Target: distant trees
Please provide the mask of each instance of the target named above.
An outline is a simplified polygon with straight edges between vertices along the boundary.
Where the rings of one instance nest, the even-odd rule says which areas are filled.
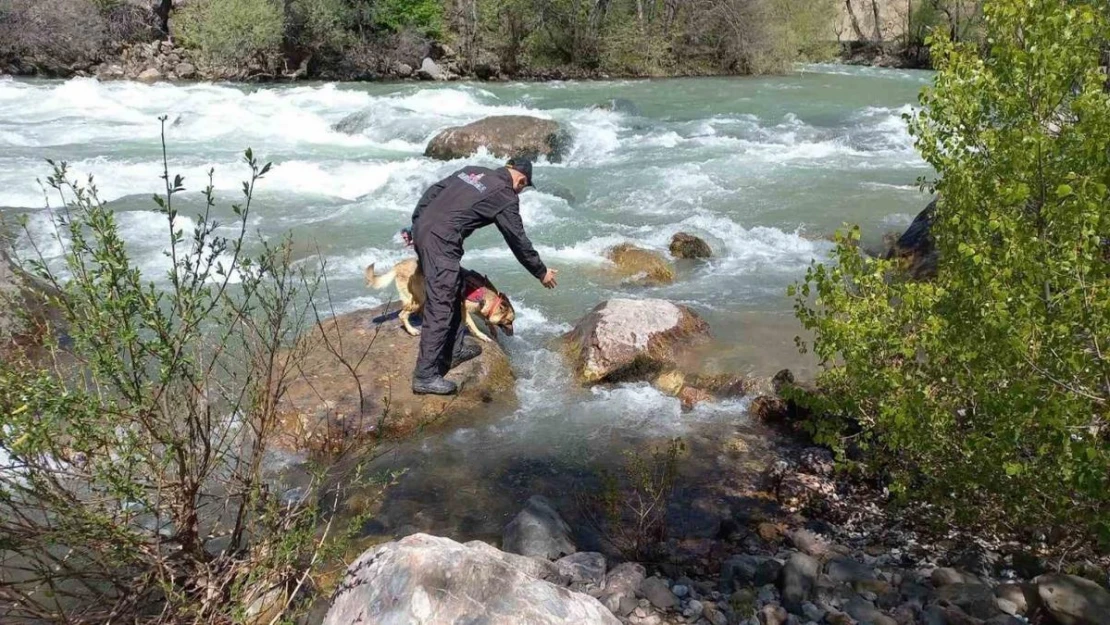
[[[495,51],[504,66],[573,66],[615,73],[654,74],[722,72],[757,73],[784,70],[801,56],[828,54],[827,44],[834,40],[835,0],[804,2],[791,0],[620,0],[469,0],[479,7],[470,17],[480,23],[467,29],[481,39],[483,45],[470,47]]]
[[[463,70],[495,64],[506,73],[560,69],[575,72],[644,75],[775,72],[787,69],[794,60],[830,54],[838,0],[486,0],[189,0],[152,0],[142,5],[123,0],[0,0],[0,54],[27,57],[47,52],[69,64],[77,60],[93,64],[109,54],[113,44],[169,36],[209,61],[231,67],[254,65],[275,68],[311,59],[320,64],[366,63],[370,57],[417,65],[432,43],[447,45],[459,52]]]

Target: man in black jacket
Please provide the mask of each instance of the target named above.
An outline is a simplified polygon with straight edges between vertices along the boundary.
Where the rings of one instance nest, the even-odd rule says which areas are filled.
[[[546,268],[525,233],[519,210],[518,194],[532,184],[532,162],[517,158],[504,168],[466,167],[429,188],[421,198],[413,214],[413,241],[425,281],[426,294],[418,360],[413,376],[412,389],[415,394],[451,395],[457,392],[457,385],[443,377],[452,368],[481,354],[478,345],[464,345],[461,327],[462,280],[460,269],[464,240],[479,228],[495,223],[518,261],[547,288],[555,288],[557,271]]]

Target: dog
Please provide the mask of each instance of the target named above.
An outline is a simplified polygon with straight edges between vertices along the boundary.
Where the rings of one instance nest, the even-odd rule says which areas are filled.
[[[515,320],[515,311],[509,298],[498,290],[484,275],[460,267],[463,279],[464,298],[462,308],[463,318],[466,326],[474,337],[484,342],[492,342],[492,338],[478,329],[472,315],[477,314],[485,320],[491,334],[496,336],[498,327],[508,336],[513,336],[513,324]],[[406,332],[415,337],[421,332],[410,324],[410,316],[423,310],[426,298],[424,278],[416,259],[408,259],[397,263],[388,273],[377,275],[373,263],[366,268],[365,277],[368,286],[381,289],[393,282],[396,286],[402,305],[399,318]]]

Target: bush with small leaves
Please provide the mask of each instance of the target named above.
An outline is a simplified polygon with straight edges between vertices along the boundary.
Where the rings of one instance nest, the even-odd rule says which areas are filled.
[[[925,282],[904,278],[892,261],[866,261],[858,251],[859,228],[838,236],[834,265],[816,264],[795,290],[797,316],[815,334],[812,348],[826,366],[818,381],[824,393],[816,405],[831,417],[816,426],[821,439],[840,446],[847,427],[874,467],[890,477],[896,494],[929,500],[960,522],[984,521],[1007,527],[1061,527],[1110,540],[1110,228],[1110,100],[1098,52],[1110,38],[1110,8],[1105,0],[992,0],[984,6],[988,49],[934,37],[931,50],[940,70],[909,124],[918,149],[939,175],[934,186],[940,197],[932,231],[939,253],[938,276]]]

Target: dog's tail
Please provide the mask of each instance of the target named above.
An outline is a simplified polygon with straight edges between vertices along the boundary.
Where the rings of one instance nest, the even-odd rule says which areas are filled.
[[[396,276],[395,269],[381,275],[376,275],[374,269],[374,264],[370,264],[365,270],[365,276],[367,285],[378,289],[386,287],[394,281]]]

